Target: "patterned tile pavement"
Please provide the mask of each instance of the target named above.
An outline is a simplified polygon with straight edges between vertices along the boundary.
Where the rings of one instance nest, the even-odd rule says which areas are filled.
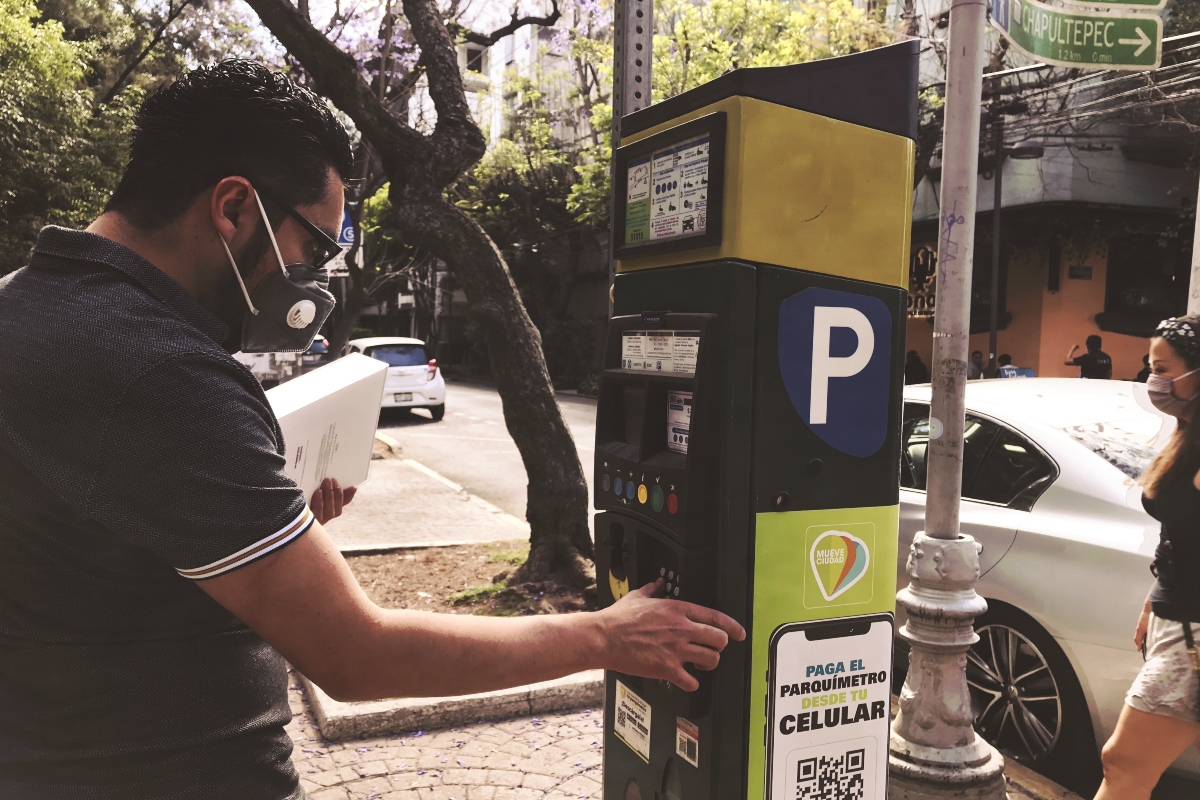
[[[293,759],[310,800],[562,800],[601,797],[602,713],[597,709],[433,731],[340,742],[323,740],[298,680],[292,674],[289,693],[294,717],[287,729],[295,744]]]

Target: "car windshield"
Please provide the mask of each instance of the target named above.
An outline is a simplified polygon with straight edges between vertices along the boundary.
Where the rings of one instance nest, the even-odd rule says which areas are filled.
[[[1163,424],[1163,418],[1147,413],[1136,417],[1064,427],[1060,429],[1135,480],[1139,477],[1165,444],[1174,426]]]
[[[366,355],[385,362],[391,367],[422,366],[427,364],[428,360],[424,347],[420,345],[408,344],[389,344],[371,347],[366,350]]]

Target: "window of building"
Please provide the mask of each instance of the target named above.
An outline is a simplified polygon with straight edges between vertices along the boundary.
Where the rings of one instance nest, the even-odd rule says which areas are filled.
[[[1186,313],[1189,273],[1188,259],[1177,243],[1152,233],[1116,235],[1109,243],[1104,311],[1095,318],[1101,330],[1142,336],[1151,336],[1159,320]]]
[[[466,67],[468,71],[487,74],[487,49],[481,46],[472,46],[468,45],[466,49]]]
[[[936,241],[914,239],[910,252],[908,314],[909,318],[927,318],[932,324],[937,296],[936,274],[938,257]],[[986,332],[990,329],[991,285],[991,259],[990,226],[987,231],[976,237],[973,257],[970,332],[974,334]],[[997,324],[999,330],[1006,330],[1013,319],[1013,314],[1007,307],[1009,248],[1002,235],[1000,269],[998,277]]]

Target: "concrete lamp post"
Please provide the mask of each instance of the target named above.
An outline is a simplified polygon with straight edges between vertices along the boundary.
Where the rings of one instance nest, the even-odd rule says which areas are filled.
[[[1010,147],[1003,146],[1003,125],[996,125],[996,164],[994,170],[994,195],[992,221],[993,225],[991,258],[990,313],[988,369],[988,376],[995,377],[997,372],[1000,238],[1003,174],[1003,165],[1006,158],[1018,160],[1034,160],[1042,158],[1045,151],[1042,145],[1033,141],[1027,140]]]

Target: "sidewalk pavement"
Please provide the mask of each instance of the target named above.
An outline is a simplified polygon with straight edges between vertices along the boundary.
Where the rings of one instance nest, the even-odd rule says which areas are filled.
[[[291,674],[290,697],[294,717],[287,729],[295,744],[293,759],[310,800],[566,800],[570,798],[601,798],[602,713],[597,709],[479,724],[438,731],[419,731],[361,740],[325,741],[317,728],[296,675]]]
[[[529,538],[529,525],[469,492],[459,485],[400,453],[398,444],[385,435],[377,433],[377,458],[372,461],[369,477],[340,517],[325,528],[343,553],[406,547],[435,546]]]
[[[298,676],[290,673],[290,700],[294,717],[287,729],[294,742],[294,761],[310,800],[566,800],[582,798],[601,800],[603,710],[599,708],[467,725],[436,731],[417,731],[361,739],[325,740],[320,733]],[[1083,799],[1013,761],[1006,761],[1009,800],[1079,800]]]

